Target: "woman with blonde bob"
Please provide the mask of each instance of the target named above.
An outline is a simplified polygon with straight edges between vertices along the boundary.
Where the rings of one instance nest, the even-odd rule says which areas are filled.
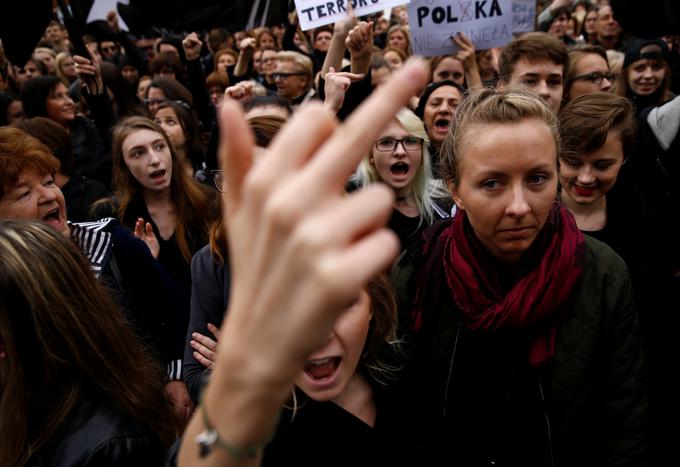
[[[119,308],[112,302],[106,289],[94,276],[85,257],[74,244],[51,226],[39,221],[1,221],[0,226],[0,409],[2,447],[0,451],[0,464],[10,466],[39,465],[162,465],[164,448],[174,440],[175,434],[168,404],[162,396],[161,371],[129,328]]]
[[[430,141],[422,121],[411,111],[404,108],[397,113],[395,118],[375,142],[370,153],[359,165],[355,179],[356,183],[361,187],[380,182],[385,184],[394,191],[396,198],[392,217],[389,225],[399,237],[405,250],[418,236],[419,232],[437,220],[448,216],[450,206],[439,206],[449,196],[439,181],[433,179],[429,149]]]

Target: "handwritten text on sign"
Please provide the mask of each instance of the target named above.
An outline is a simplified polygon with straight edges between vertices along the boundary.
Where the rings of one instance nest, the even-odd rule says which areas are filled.
[[[350,3],[357,17],[395,6],[407,4],[409,0],[295,0],[296,8],[302,30],[307,30],[333,23],[346,17],[348,13],[347,8]]]
[[[414,54],[426,56],[445,55],[456,51],[456,47],[451,38],[455,33],[462,32],[474,43],[477,50],[481,50],[504,45],[512,39],[513,16],[512,11],[512,0],[413,0],[408,9],[409,21],[412,38]]]

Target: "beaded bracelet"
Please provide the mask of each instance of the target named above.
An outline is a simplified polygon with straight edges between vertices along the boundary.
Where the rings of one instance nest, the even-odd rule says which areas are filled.
[[[202,460],[211,453],[215,445],[219,446],[230,454],[233,459],[238,460],[245,458],[254,458],[257,454],[259,450],[263,448],[273,439],[275,432],[265,441],[257,445],[244,447],[238,447],[231,444],[222,439],[214,428],[210,423],[208,419],[206,409],[201,396],[201,401],[199,407],[205,429],[200,434],[196,436],[195,440],[199,447],[199,455]]]

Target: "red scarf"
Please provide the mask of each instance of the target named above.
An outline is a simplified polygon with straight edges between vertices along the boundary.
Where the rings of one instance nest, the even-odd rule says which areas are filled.
[[[424,253],[435,254],[440,251],[449,292],[453,302],[461,312],[470,329],[491,332],[503,330],[535,328],[540,330],[530,349],[529,362],[535,367],[550,360],[554,356],[557,312],[570,295],[574,286],[581,275],[585,241],[572,215],[563,207],[556,203],[552,208],[545,226],[523,257],[518,278],[504,290],[502,279],[498,272],[498,267],[477,238],[468,221],[465,212],[459,212],[454,219],[436,238],[431,238],[437,245],[426,244]],[[419,310],[427,283],[418,281],[418,290],[416,294],[416,304],[415,328],[420,326]]]

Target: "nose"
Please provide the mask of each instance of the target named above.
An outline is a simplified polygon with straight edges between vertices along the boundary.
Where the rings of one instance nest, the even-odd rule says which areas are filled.
[[[406,152],[403,141],[398,141],[395,148],[393,152],[394,155],[401,156],[405,156]]]
[[[157,152],[152,150],[150,153],[149,164],[153,166],[159,165],[160,161],[160,156],[156,153]]]
[[[39,184],[39,194],[40,192],[39,201],[40,204],[49,204],[54,202],[57,198],[56,189],[57,191],[56,184],[53,189],[49,188]]]
[[[549,100],[550,94],[548,85],[546,81],[542,80],[540,82],[536,91],[539,96],[546,100]]]
[[[608,79],[607,78],[603,78],[600,87],[601,91],[606,92],[610,90],[612,86],[612,82]]]
[[[652,70],[650,66],[646,66],[644,70],[643,77],[646,78],[653,78]]]
[[[589,166],[584,164],[578,171],[577,180],[580,184],[587,185],[591,184],[596,180],[592,173]]]
[[[512,188],[511,193],[511,199],[506,211],[509,216],[517,218],[521,218],[530,212],[530,207],[527,201],[526,196],[525,189],[522,184],[518,184]]]
[[[443,102],[438,106],[437,111],[437,112],[442,113],[447,113],[451,114],[452,112],[452,110],[450,106],[445,102]]]

